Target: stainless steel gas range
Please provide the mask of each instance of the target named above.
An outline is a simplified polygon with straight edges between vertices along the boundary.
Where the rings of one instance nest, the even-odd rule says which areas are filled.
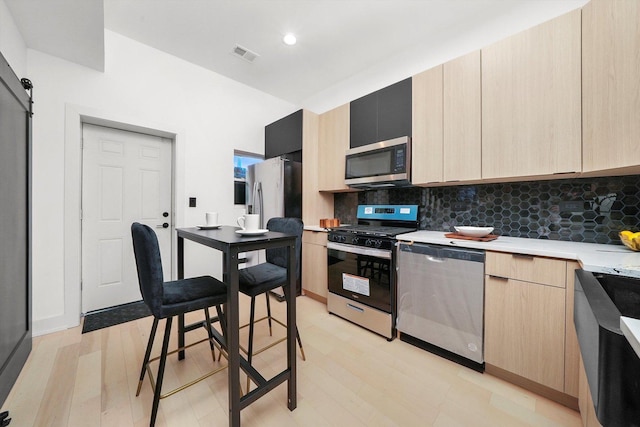
[[[414,231],[418,228],[418,205],[359,205],[357,213],[357,225],[339,227],[331,230],[328,235],[328,311],[381,335],[391,341],[395,337],[396,301],[395,236],[401,234]]]

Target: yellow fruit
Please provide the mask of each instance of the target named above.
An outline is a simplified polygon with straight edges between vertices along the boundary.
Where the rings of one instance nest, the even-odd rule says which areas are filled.
[[[640,251],[640,232],[634,233],[628,230],[622,230],[619,234],[622,243],[630,249],[637,251]]]

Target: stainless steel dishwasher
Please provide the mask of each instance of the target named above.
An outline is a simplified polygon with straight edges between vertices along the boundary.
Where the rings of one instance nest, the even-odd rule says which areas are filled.
[[[397,257],[397,329],[401,332],[400,339],[479,371],[484,370],[483,345],[484,301],[484,251],[443,246],[399,242]]]

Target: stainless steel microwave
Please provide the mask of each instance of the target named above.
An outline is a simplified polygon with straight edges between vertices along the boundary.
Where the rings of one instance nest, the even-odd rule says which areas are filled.
[[[368,189],[403,186],[411,185],[411,138],[407,136],[346,150],[345,182],[349,187]]]

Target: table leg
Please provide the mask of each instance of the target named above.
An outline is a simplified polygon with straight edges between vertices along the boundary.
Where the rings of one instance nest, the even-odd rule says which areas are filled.
[[[177,243],[177,279],[184,279],[184,238],[178,236]],[[184,347],[185,343],[184,330],[184,314],[180,314],[178,317],[178,347],[180,348]],[[185,357],[185,353],[183,349],[178,352],[178,360],[183,360]]]
[[[296,303],[297,291],[296,287],[295,244],[289,245],[288,258],[287,278],[289,291],[287,297],[287,363],[289,372],[288,389],[288,407],[291,411],[297,408],[297,371],[296,336],[297,332],[296,317]]]
[[[232,427],[240,427],[240,361],[239,338],[239,293],[238,254],[237,249],[233,248],[225,257],[225,282],[229,285],[228,290],[226,314],[227,324],[227,334],[226,338],[228,355],[229,407],[229,425]]]

